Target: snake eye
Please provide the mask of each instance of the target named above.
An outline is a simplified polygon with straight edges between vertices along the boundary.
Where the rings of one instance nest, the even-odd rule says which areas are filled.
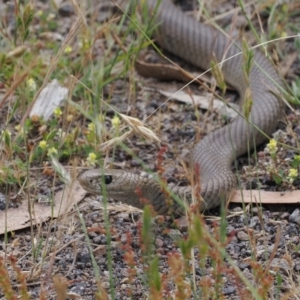
[[[110,184],[112,181],[112,176],[110,175],[105,175],[104,180],[105,184]]]

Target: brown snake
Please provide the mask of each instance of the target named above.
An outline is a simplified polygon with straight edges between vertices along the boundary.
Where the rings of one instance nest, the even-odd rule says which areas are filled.
[[[205,70],[209,68],[214,54],[218,62],[230,57],[235,56],[222,64],[222,71],[226,82],[232,86],[239,93],[242,104],[248,86],[251,89],[253,103],[248,123],[243,116],[239,116],[231,123],[210,133],[199,141],[192,151],[192,169],[200,171],[200,188],[202,200],[200,211],[218,206],[221,200],[229,197],[230,193],[236,186],[236,178],[231,170],[231,166],[234,159],[266,140],[266,136],[260,132],[270,135],[274,132],[281,114],[282,108],[278,99],[271,91],[276,92],[282,86],[282,82],[271,62],[260,51],[255,51],[254,63],[250,73],[248,85],[243,72],[243,55],[233,56],[241,51],[241,47],[223,34],[208,26],[201,24],[194,19],[186,15],[169,0],[162,0],[157,10],[156,21],[159,25],[155,35],[156,39],[160,46],[187,61]],[[78,176],[79,181],[86,191],[102,195],[104,183],[107,196],[142,209],[145,203],[140,200],[141,196],[148,200],[158,214],[184,214],[184,209],[179,202],[173,200],[170,206],[169,198],[160,185],[154,179],[144,178],[126,171],[118,170],[103,170],[99,169],[85,171]],[[192,203],[193,188],[189,186],[170,187],[170,191],[189,204]],[[156,0],[145,1],[152,12],[157,4]],[[256,130],[255,126],[262,131]]]

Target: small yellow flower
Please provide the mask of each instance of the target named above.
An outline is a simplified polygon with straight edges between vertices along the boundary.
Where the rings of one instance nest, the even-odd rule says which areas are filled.
[[[88,39],[84,39],[80,40],[78,44],[79,44],[79,48],[83,50],[88,50],[90,48],[90,44]]]
[[[89,133],[90,132],[95,132],[95,124],[94,123],[90,123],[88,126]]]
[[[298,176],[298,170],[293,168],[292,167],[289,171],[288,177],[291,179],[293,179],[293,180],[297,178]]]
[[[28,87],[31,92],[34,92],[36,89],[37,88],[36,83],[34,79],[30,77],[30,78],[27,79],[26,83]]]
[[[56,148],[53,147],[49,149],[48,152],[48,156],[52,155],[56,155],[58,153]]]
[[[43,10],[39,10],[37,13],[37,14],[40,18],[44,13]]]
[[[284,31],[281,33],[281,37],[287,37],[288,36],[287,32]]]
[[[19,125],[16,125],[15,128],[15,130],[21,134],[22,136],[24,133],[24,128]]]
[[[44,140],[43,140],[39,142],[39,147],[43,150],[45,150],[47,147],[47,142]]]
[[[275,139],[271,139],[269,143],[268,142],[267,147],[269,151],[271,154],[275,154],[277,151],[277,141]]]
[[[294,158],[294,160],[298,162],[299,160],[300,162],[300,155],[295,155]]]
[[[54,110],[54,114],[57,118],[58,117],[62,115],[62,111],[61,111],[60,107],[56,107]]]
[[[113,127],[117,127],[115,128],[119,127],[120,123],[120,120],[118,116],[116,114],[111,121]]]
[[[69,44],[68,47],[67,45],[64,51],[66,54],[70,54],[72,52],[72,48]]]
[[[49,13],[48,18],[47,16],[47,21],[50,21],[54,19],[55,18],[55,14],[53,13]]]
[[[94,166],[95,166],[96,159],[97,157],[95,153],[91,152],[90,154],[89,152],[88,158],[86,160],[89,165]]]

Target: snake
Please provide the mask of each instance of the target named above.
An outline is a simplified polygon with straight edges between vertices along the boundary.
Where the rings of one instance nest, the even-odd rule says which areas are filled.
[[[267,55],[258,49],[253,50],[252,66],[246,75],[245,70],[246,59],[242,47],[242,42],[234,40],[211,26],[206,25],[187,15],[170,0],[147,0],[146,3],[151,13],[155,13],[155,21],[157,25],[154,35],[156,42],[164,49],[203,70],[210,69],[212,61],[222,62],[220,70],[227,84],[234,88],[239,95],[241,112],[232,122],[207,134],[191,148],[191,174],[198,174],[194,183],[189,186],[165,186],[158,181],[155,176],[141,176],[132,172],[118,169],[92,169],[83,171],[78,175],[78,179],[83,188],[90,193],[101,194],[135,207],[143,209],[146,204],[150,204],[159,215],[182,215],[186,213],[186,209],[195,202],[198,193],[201,201],[196,202],[200,212],[214,208],[218,206],[229,197],[237,185],[236,175],[232,172],[232,165],[235,159],[268,139],[275,130],[282,114],[282,104],[278,95],[283,86],[283,81]],[[241,109],[249,103],[249,115],[245,117],[246,111]]]

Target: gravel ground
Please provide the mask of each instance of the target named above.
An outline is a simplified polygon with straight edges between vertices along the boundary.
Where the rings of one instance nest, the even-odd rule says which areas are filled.
[[[84,228],[76,211],[61,220],[54,220],[31,232],[28,228],[8,237],[8,245],[4,247],[4,237],[0,238],[2,247],[1,252],[11,254],[16,257],[18,266],[27,275],[29,292],[32,299],[37,299],[42,289],[47,295],[46,299],[59,299],[55,293],[53,281],[53,274],[66,279],[68,284],[68,298],[73,299],[96,299],[94,295],[97,290],[97,278],[90,253],[91,248],[100,273],[101,287],[108,293],[112,284],[116,299],[148,299],[149,289],[145,283],[148,265],[143,254],[142,231],[142,214],[137,210],[110,200],[108,213],[103,209],[102,197],[87,195],[79,207],[91,245],[87,242]],[[233,263],[254,286],[258,284],[254,274],[268,268],[270,274],[282,282],[279,292],[280,297],[289,292],[298,293],[294,298],[291,296],[284,299],[300,299],[300,291],[298,286],[300,271],[300,209],[295,205],[272,205],[260,207],[235,205],[230,205],[226,220],[227,220],[225,248]],[[163,154],[164,175],[169,183],[174,182],[186,185],[185,173],[179,162],[188,160],[188,153],[198,137],[228,122],[215,113],[206,114],[205,118],[197,119],[194,107],[174,102],[169,102],[147,120],[147,126],[154,129],[161,137],[167,149]],[[181,83],[162,83],[152,79],[145,79],[136,74],[136,98],[130,102],[129,79],[118,80],[106,86],[102,94],[105,99],[109,97],[119,112],[143,119],[152,114],[165,99],[157,90],[160,88],[177,89],[181,87]],[[152,221],[153,239],[152,257],[158,257],[158,269],[164,280],[165,299],[175,297],[175,282],[176,274],[170,266],[173,258],[180,264],[181,251],[177,242],[178,238],[188,239],[188,221],[184,218],[175,221],[169,217],[156,217]],[[292,183],[284,181],[279,186],[265,170],[274,162],[267,147],[263,145],[257,149],[259,155],[258,172],[252,157],[248,168],[242,166],[248,163],[248,157],[241,157],[238,162],[238,168],[241,172],[242,186],[246,188],[258,186],[263,189],[277,191],[288,189],[299,189],[299,178]],[[225,259],[225,265],[229,267],[219,274],[223,283],[221,290],[225,299],[252,299],[247,289],[236,277],[230,268],[229,262]],[[203,280],[207,280],[209,286],[213,287],[215,283],[215,260],[208,256],[203,260],[198,248],[194,252],[194,263],[189,262],[189,267],[194,266],[196,286],[203,284]],[[126,143],[150,169],[156,172],[158,148],[151,142],[134,137]],[[297,147],[300,133],[297,114],[291,112],[286,125],[276,133],[282,143]],[[74,10],[68,2],[62,1],[55,20],[59,22],[58,33],[65,37],[74,19]],[[141,165],[124,151],[117,149],[115,153],[114,164],[128,170],[141,171]],[[217,208],[200,221],[206,230],[215,238],[219,236],[220,212]],[[295,155],[293,151],[278,147],[276,168],[288,174],[289,163]],[[13,2],[1,3],[0,10],[7,20],[7,25],[13,29],[14,24],[10,15],[13,11]],[[234,7],[232,1],[212,7],[212,14],[219,15]],[[292,80],[300,71],[298,59],[287,74],[288,80]],[[94,12],[100,10],[99,22],[106,18],[108,11],[94,3]],[[14,285],[15,291],[19,289],[12,267],[8,264],[8,271]],[[50,5],[43,1],[36,1],[37,9],[48,10]],[[39,252],[33,255],[32,244],[33,235],[39,244]],[[187,293],[193,279],[192,275],[184,278]],[[245,24],[244,17],[238,16],[236,31]],[[203,93],[197,86],[190,86],[189,92],[197,94]],[[219,22],[224,27],[231,19],[232,14]],[[270,298],[276,295],[276,280],[270,291]],[[101,46],[94,54],[95,59],[101,57]],[[188,10],[192,1],[187,1],[183,9]],[[198,294],[188,297],[192,299],[202,299]],[[235,100],[237,95],[229,93],[228,98]],[[108,109],[107,116],[114,116],[113,112]],[[105,41],[100,40],[98,45],[105,45]],[[109,282],[112,271],[113,283]]]

